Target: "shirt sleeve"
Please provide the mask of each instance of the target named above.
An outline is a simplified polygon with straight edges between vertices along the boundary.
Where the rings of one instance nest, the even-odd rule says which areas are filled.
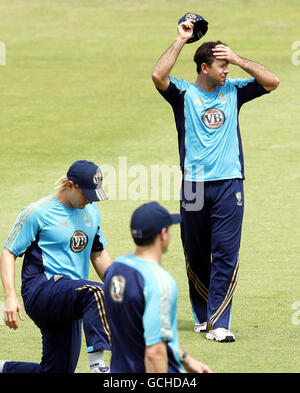
[[[255,78],[251,78],[249,79],[235,79],[234,78],[233,83],[237,90],[237,99],[238,109],[240,109],[243,104],[270,92],[265,89],[262,85],[257,82]]]
[[[15,256],[22,256],[27,249],[36,238],[41,228],[39,217],[39,210],[33,207],[35,205],[29,205],[23,209],[18,216],[9,234],[8,238],[4,242],[3,246],[12,252]]]
[[[183,79],[178,79],[173,77],[169,75],[170,81],[169,85],[167,89],[168,90],[163,91],[157,88],[158,92],[167,100],[165,101],[169,102],[173,107],[177,101],[182,95],[186,90],[188,87],[188,82]]]
[[[107,242],[105,238],[101,229],[101,218],[99,210],[97,206],[95,205],[96,208],[95,209],[96,218],[98,225],[96,234],[93,241],[92,250],[93,252],[97,252],[101,251],[107,246]]]
[[[154,275],[152,281],[148,282],[144,290],[145,300],[145,309],[143,317],[144,335],[146,346],[150,346],[162,342],[167,342],[172,341],[173,337],[171,321],[171,294],[167,284],[158,275]]]
[[[98,232],[95,236],[92,247],[92,251],[94,252],[98,252],[103,250],[107,245],[107,242],[99,226]]]

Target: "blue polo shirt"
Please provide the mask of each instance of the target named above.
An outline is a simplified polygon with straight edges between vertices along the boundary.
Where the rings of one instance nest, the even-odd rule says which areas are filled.
[[[101,219],[99,210],[96,204],[89,204],[83,209],[77,209],[68,207],[63,204],[52,194],[35,202],[30,204],[23,209],[17,218],[15,223],[10,233],[3,246],[11,251],[14,255],[19,256],[25,254],[23,263],[22,274],[22,280],[25,281],[38,273],[43,273],[49,278],[56,274],[64,274],[69,276],[73,279],[88,279],[89,274],[90,256],[92,251],[100,251],[105,247],[107,243],[101,230]]]
[[[108,320],[110,325],[112,345],[111,373],[145,373],[145,365],[144,360],[146,347],[162,342],[166,342],[168,358],[168,372],[184,372],[179,359],[179,343],[177,327],[177,299],[178,293],[176,281],[156,262],[139,258],[132,254],[129,254],[116,259],[106,272],[104,283],[105,303]]]
[[[212,92],[204,91],[194,83],[190,83],[183,79],[176,79],[170,75],[170,84],[166,91],[157,90],[172,105],[178,134],[178,142],[180,158],[180,166],[186,181],[211,181],[238,178],[244,178],[244,164],[241,137],[238,116],[241,107],[244,103],[269,92],[253,78],[247,79],[227,79],[224,86],[217,86],[216,90]]]

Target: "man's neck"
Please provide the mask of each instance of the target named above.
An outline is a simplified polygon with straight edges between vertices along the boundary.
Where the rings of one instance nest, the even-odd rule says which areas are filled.
[[[216,91],[217,87],[216,85],[211,83],[208,79],[203,76],[201,72],[200,75],[199,73],[195,82],[196,85],[200,88],[205,91],[210,92]]]
[[[160,266],[161,264],[161,257],[162,253],[159,249],[158,247],[152,246],[146,247],[148,246],[137,246],[135,251],[134,254],[136,257],[157,262]]]
[[[64,205],[68,207],[72,207],[72,206],[69,201],[66,195],[66,192],[64,191],[58,191],[55,195],[55,196],[59,202],[60,202]]]

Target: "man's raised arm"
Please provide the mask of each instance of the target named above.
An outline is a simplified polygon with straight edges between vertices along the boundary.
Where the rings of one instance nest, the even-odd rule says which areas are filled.
[[[222,45],[216,45],[212,50],[216,58],[220,60],[224,60],[231,64],[238,66],[255,78],[257,82],[263,86],[267,91],[271,91],[277,88],[280,82],[279,78],[275,74],[270,71],[263,65],[247,59],[240,56],[233,52],[228,46]]]
[[[152,73],[152,79],[154,83],[157,88],[163,91],[167,90],[170,80],[169,75],[176,62],[178,56],[186,42],[192,37],[193,33],[193,21],[186,21],[178,25],[177,30],[178,34],[176,39],[164,54],[160,58],[156,64],[154,69]]]

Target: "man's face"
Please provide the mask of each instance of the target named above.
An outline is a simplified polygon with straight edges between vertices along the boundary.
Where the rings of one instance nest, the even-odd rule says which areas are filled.
[[[171,236],[170,225],[166,230],[164,234],[163,243],[162,245],[163,253],[166,253],[168,251],[168,247],[170,242]]]
[[[92,202],[88,199],[86,197],[81,189],[77,184],[76,186],[73,182],[73,186],[71,190],[70,189],[69,200],[70,205],[74,208],[83,209],[85,208],[87,204],[91,204]]]
[[[206,70],[207,74],[207,78],[212,85],[217,86],[222,86],[224,85],[226,81],[227,75],[229,72],[228,66],[228,62],[224,60],[217,60],[216,58],[210,66],[207,65]]]

